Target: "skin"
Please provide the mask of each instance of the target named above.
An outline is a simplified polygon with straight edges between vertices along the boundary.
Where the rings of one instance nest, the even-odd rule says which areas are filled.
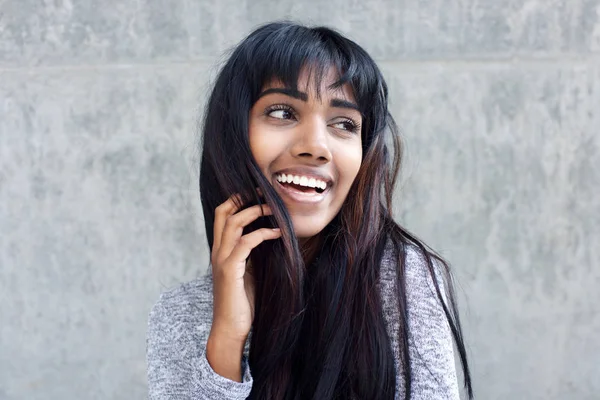
[[[277,187],[275,173],[285,168],[303,166],[311,167],[333,178],[333,185],[325,199],[317,204],[304,204],[292,201],[282,196],[291,217],[296,235],[303,242],[317,235],[339,212],[361,165],[362,157],[362,147],[360,129],[362,121],[361,113],[356,109],[330,104],[333,99],[356,105],[351,89],[348,84],[335,90],[326,88],[336,81],[338,77],[331,68],[322,81],[319,100],[316,95],[313,84],[308,80],[308,72],[304,69],[299,78],[298,87],[306,97],[302,100],[283,93],[269,93],[269,89],[285,87],[275,80],[264,87],[261,95],[250,111],[249,126],[249,140],[252,153],[261,170],[273,186]]]
[[[321,96],[317,97],[305,70],[299,77],[298,88],[305,88],[301,93],[280,93],[284,87],[280,82],[272,81],[264,87],[261,95],[250,111],[249,126],[250,147],[255,160],[270,183],[276,187],[275,173],[285,168],[298,167],[312,167],[333,179],[333,184],[322,202],[315,204],[298,203],[281,196],[292,219],[295,232],[300,240],[305,257],[310,258],[319,239],[319,234],[339,212],[361,165],[362,157],[362,147],[360,131],[361,115],[355,106],[355,100],[348,84],[333,91],[326,88],[338,78],[331,69],[323,80],[320,90]],[[269,205],[253,206],[240,211],[232,197],[215,209],[214,240],[211,256],[213,280],[213,321],[206,349],[207,360],[215,372],[231,380],[241,381],[241,359],[245,342],[250,331],[254,315],[254,284],[246,263],[251,251],[263,241],[278,239],[281,235],[281,231],[264,228],[242,235],[244,227],[263,215],[272,215]]]

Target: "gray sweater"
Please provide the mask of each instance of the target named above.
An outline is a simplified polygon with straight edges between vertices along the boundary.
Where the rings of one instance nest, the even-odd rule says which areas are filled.
[[[253,380],[248,363],[248,340],[241,360],[243,373],[242,382],[235,382],[219,375],[213,371],[205,355],[206,344],[212,321],[212,278],[210,274],[182,285],[162,294],[150,312],[147,337],[147,352],[149,400],[230,400],[245,399],[251,391]],[[414,248],[408,247],[406,253],[407,306],[409,315],[409,351],[413,369],[412,398],[416,400],[459,399],[451,333],[423,258]],[[397,372],[399,363],[398,332],[399,328],[398,313],[394,300],[395,266],[389,244],[382,261],[380,282],[386,326],[391,341]],[[404,387],[401,374],[396,375],[396,399],[403,399]]]

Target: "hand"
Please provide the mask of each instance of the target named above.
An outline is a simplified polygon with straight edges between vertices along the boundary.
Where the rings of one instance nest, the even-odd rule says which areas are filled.
[[[254,280],[250,273],[246,271],[246,261],[254,248],[264,241],[280,238],[281,234],[280,229],[261,228],[242,236],[244,227],[262,216],[272,215],[271,208],[267,204],[253,206],[239,212],[234,199],[240,200],[238,196],[233,196],[215,209],[214,240],[211,256],[213,279],[213,320],[210,336],[214,340],[243,346],[248,335],[254,318]]]

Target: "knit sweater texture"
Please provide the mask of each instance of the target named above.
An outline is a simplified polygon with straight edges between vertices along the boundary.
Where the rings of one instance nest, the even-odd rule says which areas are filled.
[[[206,345],[212,322],[213,299],[212,290],[212,275],[208,275],[180,285],[161,294],[149,314],[147,337],[147,368],[150,400],[245,400],[250,393],[253,383],[252,375],[248,362],[249,341],[246,342],[241,362],[242,370],[242,382],[233,381],[219,375],[212,369],[206,357]],[[451,331],[438,298],[424,258],[413,246],[407,246],[405,253],[406,288],[409,332],[409,354],[412,364],[412,400],[458,400],[459,396]],[[400,371],[398,335],[399,331],[399,319],[395,298],[396,260],[392,255],[391,244],[388,244],[382,259],[379,284],[386,327],[394,356],[396,371]],[[403,399],[405,391],[402,375],[396,372],[396,399]],[[443,288],[439,278],[437,283]]]

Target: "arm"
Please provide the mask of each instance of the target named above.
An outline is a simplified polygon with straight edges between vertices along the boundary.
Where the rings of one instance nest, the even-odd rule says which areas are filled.
[[[217,336],[211,333],[207,341],[206,348],[206,357],[211,367],[217,374],[236,382],[243,382],[242,371],[242,366],[240,362],[243,357],[243,351],[244,343],[240,343],[236,341],[231,341]]]
[[[208,336],[212,319],[212,295],[209,284],[196,290],[198,295],[190,296],[190,287],[177,289],[163,294],[151,310],[149,317],[147,337],[147,352],[149,400],[226,400],[246,399],[251,390],[253,381],[247,362],[247,358],[244,354],[239,361],[241,382],[229,379],[216,373],[211,366],[206,355]]]
[[[415,400],[459,399],[458,383],[456,374],[452,335],[442,307],[437,297],[431,275],[428,271],[424,259],[413,250],[408,250],[407,255],[406,271],[407,299],[410,332],[409,339],[409,350],[413,372],[412,393]],[[436,268],[437,281],[444,295],[444,288]]]
[[[188,399],[234,400],[248,398],[253,384],[244,352],[250,336],[254,310],[254,288],[252,276],[246,271],[248,258],[252,250],[265,240],[276,240],[282,235],[279,229],[260,228],[243,235],[243,228],[257,219],[273,214],[268,204],[256,205],[241,209],[241,197],[235,194],[215,209],[214,230],[214,241],[211,245],[211,274],[199,282],[183,285],[176,290],[162,296],[150,312],[147,345],[148,379],[151,400]]]

